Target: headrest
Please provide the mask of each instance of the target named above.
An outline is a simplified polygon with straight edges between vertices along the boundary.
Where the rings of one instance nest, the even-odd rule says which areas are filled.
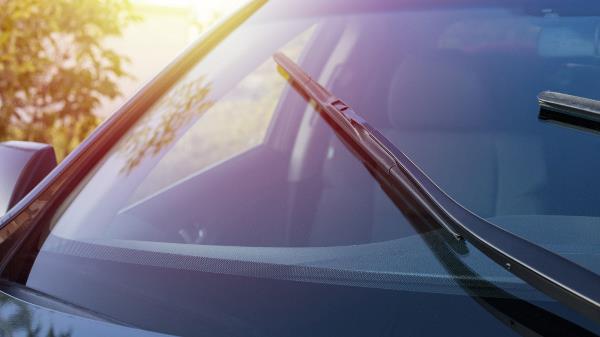
[[[412,55],[406,57],[395,69],[390,85],[390,91],[388,97],[388,117],[394,128],[399,129],[469,129],[481,125],[485,118],[486,112],[486,93],[476,71],[462,58],[458,54],[446,57],[429,55],[417,56]]]

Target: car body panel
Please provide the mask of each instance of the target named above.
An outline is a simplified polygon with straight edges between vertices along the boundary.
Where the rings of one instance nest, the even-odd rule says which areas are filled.
[[[0,335],[5,336],[67,336],[71,337],[82,336],[90,337],[99,336],[129,336],[133,337],[138,336],[165,336],[167,335],[132,328],[66,313],[45,308],[19,299],[0,291]]]

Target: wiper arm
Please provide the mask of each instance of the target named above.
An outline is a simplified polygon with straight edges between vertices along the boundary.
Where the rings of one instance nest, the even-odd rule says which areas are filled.
[[[371,168],[378,171],[387,184],[411,195],[421,208],[431,216],[457,240],[467,240],[494,261],[538,289],[600,323],[600,276],[558,255],[509,232],[481,218],[463,207],[444,192],[419,168],[401,151],[346,104],[315,81],[296,64],[282,53],[276,53],[273,58],[303,93],[315,102],[319,109],[336,127],[336,133],[350,140],[351,144],[359,150],[354,154],[360,154],[360,159]]]
[[[552,120],[574,126],[581,127],[593,130],[600,131],[600,101],[556,92],[544,91],[538,95],[538,99],[540,107],[539,118],[546,120]]]

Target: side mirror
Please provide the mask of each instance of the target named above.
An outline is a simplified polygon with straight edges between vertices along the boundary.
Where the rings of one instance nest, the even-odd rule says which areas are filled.
[[[40,143],[30,142],[11,141],[0,143],[0,217],[16,204],[36,186],[57,164],[53,147],[49,145]]]

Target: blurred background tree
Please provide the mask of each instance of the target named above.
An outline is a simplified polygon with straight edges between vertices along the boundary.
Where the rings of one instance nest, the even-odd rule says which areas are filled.
[[[99,123],[99,119],[93,112],[103,99],[112,99],[119,95],[117,79],[129,76],[123,67],[126,57],[103,45],[102,41],[108,37],[121,35],[123,28],[132,21],[139,20],[128,0],[0,0],[0,104],[0,141],[14,139],[34,141],[53,144],[59,161],[83,140]]]

